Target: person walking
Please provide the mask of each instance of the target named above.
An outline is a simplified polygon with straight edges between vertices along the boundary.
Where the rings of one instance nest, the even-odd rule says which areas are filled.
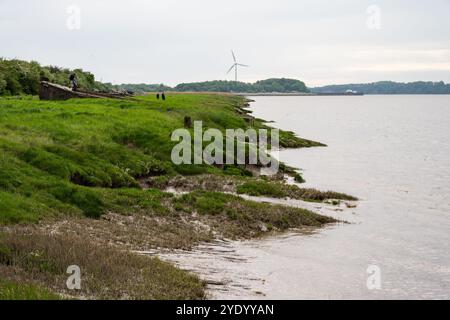
[[[71,87],[72,91],[76,91],[78,88],[78,81],[77,77],[75,73],[72,73],[69,78],[71,85]]]

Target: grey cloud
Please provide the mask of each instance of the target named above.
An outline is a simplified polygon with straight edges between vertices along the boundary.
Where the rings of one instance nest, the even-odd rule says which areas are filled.
[[[449,1],[435,0],[432,4],[418,0],[377,1],[343,0],[339,1],[311,0],[304,1],[292,0],[215,1],[199,0],[192,1],[86,0],[20,0],[0,0],[0,41],[2,45],[1,56],[36,60],[42,63],[84,68],[93,71],[100,80],[116,82],[138,82],[175,84],[180,82],[233,78],[224,74],[231,63],[230,49],[234,49],[241,59],[252,67],[241,71],[240,80],[249,81],[275,76],[286,76],[300,78],[312,86],[349,80],[353,82],[387,79],[406,80],[442,80],[450,82],[450,73],[438,67],[449,62],[450,34]],[[73,3],[81,8],[81,29],[71,31],[66,28],[67,15],[66,8]],[[377,4],[381,10],[381,29],[377,31],[366,28],[367,6]],[[389,72],[383,70],[391,64],[401,66]],[[442,49],[443,55],[432,55]],[[405,66],[411,66],[411,71],[405,71]],[[429,63],[430,68],[420,68]],[[357,52],[369,52],[357,56]],[[395,56],[390,56],[388,52],[395,52]]]

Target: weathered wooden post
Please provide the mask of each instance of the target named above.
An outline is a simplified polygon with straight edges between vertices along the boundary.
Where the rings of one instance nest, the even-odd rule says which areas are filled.
[[[191,128],[192,126],[192,121],[191,117],[187,116],[185,116],[184,119],[184,127],[187,128]]]

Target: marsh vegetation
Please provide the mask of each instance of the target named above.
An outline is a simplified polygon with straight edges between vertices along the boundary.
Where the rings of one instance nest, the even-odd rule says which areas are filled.
[[[233,192],[278,197],[290,197],[320,201],[333,198],[343,199],[348,197],[340,194],[305,191],[296,186],[285,185],[281,179],[284,174],[299,176],[295,170],[282,165],[280,175],[270,180],[255,175],[255,168],[235,165],[218,166],[206,165],[174,165],[169,157],[176,142],[170,140],[171,131],[183,126],[184,116],[203,121],[205,129],[268,128],[260,119],[249,121],[243,116],[246,99],[230,95],[204,94],[172,94],[163,102],[151,96],[138,97],[132,100],[90,99],[59,101],[40,101],[30,96],[0,99],[0,274],[3,281],[0,285],[0,296],[7,298],[43,298],[47,297],[123,299],[200,299],[204,297],[204,284],[199,278],[153,258],[139,256],[131,251],[164,248],[190,248],[199,243],[217,238],[246,239],[284,230],[306,226],[318,227],[335,221],[307,210],[253,202],[225,192],[227,184]],[[84,285],[80,292],[68,292],[65,287],[66,267],[76,263],[84,272]],[[281,147],[310,147],[322,144],[297,137],[291,132],[280,131]],[[188,192],[179,196],[166,191],[167,186],[177,185]],[[203,187],[203,180],[215,186]]]

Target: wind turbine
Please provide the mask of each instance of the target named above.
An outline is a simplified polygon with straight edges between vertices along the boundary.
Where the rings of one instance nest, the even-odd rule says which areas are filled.
[[[231,51],[232,55],[234,62],[234,63],[227,72],[227,75],[234,67],[235,71],[235,82],[237,82],[238,66],[246,67],[250,67],[247,65],[241,64],[237,62],[235,55],[232,49]]]

